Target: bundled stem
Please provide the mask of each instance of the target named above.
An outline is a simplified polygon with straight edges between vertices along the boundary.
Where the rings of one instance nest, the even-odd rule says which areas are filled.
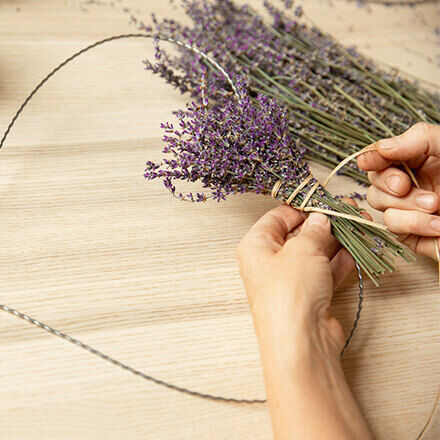
[[[338,216],[330,215],[330,219],[332,227],[332,232],[336,239],[345,247],[376,286],[379,286],[379,276],[387,271],[391,273],[394,269],[394,263],[390,256],[401,256],[407,261],[414,261],[414,256],[395,241],[395,236],[389,233],[385,232],[374,226],[346,219]],[[329,192],[321,187],[319,187],[319,194],[311,196],[311,206],[326,204],[332,211],[353,216],[361,216],[361,210],[343,202],[335,200]],[[298,208],[303,200],[304,194],[303,192],[298,199],[300,200],[290,203],[294,208]]]

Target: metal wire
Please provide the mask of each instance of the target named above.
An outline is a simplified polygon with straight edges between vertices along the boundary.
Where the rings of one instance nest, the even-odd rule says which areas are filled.
[[[262,404],[267,401],[264,399],[247,399],[219,396],[193,390],[173,384],[144,373],[121,362],[84,343],[25,314],[5,305],[0,305],[0,309],[56,336],[79,347],[100,358],[118,367],[155,384],[192,396],[210,400],[239,404]],[[23,102],[13,117],[6,130],[0,142],[0,148],[2,148],[13,126],[22,112],[34,96],[49,79],[65,66],[76,58],[94,48],[111,41],[129,38],[151,38],[171,42],[187,49],[199,55],[210,62],[214,66],[223,74],[237,97],[239,97],[237,89],[228,73],[211,57],[193,46],[169,36],[154,34],[140,33],[142,34],[125,34],[109,37],[96,42],[80,50],[65,60],[52,70],[31,92]],[[362,308],[363,300],[363,280],[361,270],[357,263],[355,264],[358,270],[359,286],[359,301],[355,321],[341,353],[342,357],[354,335],[358,325]]]
[[[356,267],[358,272],[359,288],[358,301],[358,305],[356,314],[351,331],[345,342],[345,344],[341,352],[341,357],[343,356],[357,329],[361,314],[363,305],[364,292],[363,279],[361,269],[358,263],[356,261]]]
[[[148,381],[175,391],[200,398],[217,401],[222,401],[227,403],[246,404],[262,404],[266,402],[266,399],[253,399],[226,397],[211,394],[193,390],[167,382],[150,375],[146,374],[141,371],[131,367],[126,364],[111,357],[71,336],[56,329],[10,307],[0,304],[0,309],[56,336],[87,351],[92,354],[116,366]],[[341,358],[352,339],[357,328],[362,308],[363,298],[363,280],[360,267],[356,264],[358,270],[359,284],[359,299],[358,308],[353,326],[349,335],[341,352]]]
[[[189,50],[199,55],[203,58],[207,60],[221,72],[231,87],[235,95],[239,97],[238,91],[234,83],[229,75],[221,65],[219,65],[215,59],[191,45],[169,36],[165,35],[150,33],[134,33],[132,34],[123,34],[109,37],[98,41],[82,49],[66,59],[51,71],[32,91],[23,102],[12,119],[5,132],[0,142],[0,148],[2,148],[6,139],[19,116],[24,109],[33,97],[46,82],[56,73],[76,58],[92,49],[109,42],[117,40],[132,38],[143,38],[167,41]]]
[[[242,399],[219,396],[192,390],[187,388],[172,384],[165,381],[146,374],[119,361],[80,341],[29,316],[5,305],[0,305],[0,309],[8,313],[32,324],[75,345],[104,360],[118,367],[155,384],[186,394],[201,398],[232,403],[243,403],[248,404],[265,403],[265,400],[255,399]]]

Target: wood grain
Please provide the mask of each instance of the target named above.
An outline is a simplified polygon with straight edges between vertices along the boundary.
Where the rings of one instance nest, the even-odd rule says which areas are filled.
[[[186,99],[142,69],[141,60],[153,54],[149,41],[122,41],[97,49],[77,60],[54,78],[27,108],[0,155],[0,301],[76,337],[114,357],[159,378],[205,392],[237,397],[264,398],[258,351],[248,308],[234,261],[235,246],[254,221],[276,202],[256,196],[235,197],[225,203],[190,206],[172,199],[159,182],[146,183],[142,176],[145,161],[160,158],[160,122],[171,119],[171,111],[182,106]],[[196,399],[150,384],[4,313],[0,317],[0,439],[123,439],[271,439],[270,420],[265,406],[228,405]],[[354,393],[377,439],[415,439],[431,410],[440,379],[439,360],[439,298],[435,264],[421,258],[412,266],[401,264],[395,273],[385,277],[379,290],[367,282],[365,307],[358,330],[343,365]],[[3,0],[0,4],[0,129],[4,128],[27,93],[55,65],[85,45],[103,37],[132,30],[120,8],[90,7],[79,1],[33,0]],[[439,85],[439,48],[432,30],[438,23],[437,4],[422,5],[414,9],[373,6],[365,10],[345,1],[331,2],[309,0],[306,11],[313,20],[347,44],[357,44],[368,54]],[[334,311],[349,331],[356,308],[356,280],[353,275],[335,295]],[[125,2],[145,15],[155,10],[161,15],[181,14],[161,0]],[[338,177],[329,187],[335,192],[350,192],[356,189],[349,179]],[[439,411],[424,439],[439,438]],[[313,168],[319,176],[326,176],[324,168]]]

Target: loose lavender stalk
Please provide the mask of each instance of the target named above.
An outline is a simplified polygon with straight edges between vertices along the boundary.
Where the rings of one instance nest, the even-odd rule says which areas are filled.
[[[260,94],[252,98],[246,93],[247,85],[239,81],[240,100],[230,99],[221,107],[217,106],[209,107],[206,100],[188,105],[187,110],[177,112],[178,128],[169,123],[162,125],[166,133],[163,140],[167,143],[163,151],[168,155],[160,165],[148,161],[145,176],[148,180],[160,178],[173,195],[183,200],[202,202],[210,198],[220,201],[230,195],[248,192],[269,196],[278,180],[282,183],[275,197],[281,201],[286,201],[292,193],[311,173],[304,159],[305,150],[291,132],[288,121],[286,109],[279,106],[276,100]],[[350,253],[377,286],[379,274],[393,270],[392,255],[399,255],[409,261],[414,257],[390,235],[371,225],[335,216],[330,216],[333,234]],[[360,209],[333,198],[327,190],[319,186],[306,206],[343,213],[361,218]],[[177,193],[175,185],[176,181],[201,182],[208,193]],[[291,203],[292,207],[299,207],[316,181],[313,177]]]
[[[265,0],[264,4],[271,17],[271,23],[267,22],[248,5],[238,6],[228,0],[181,0],[192,25],[182,25],[173,20],[153,21],[154,31],[176,36],[195,45],[205,52],[210,53],[228,72],[245,75],[251,96],[261,93],[274,97],[286,108],[289,127],[296,139],[306,150],[306,156],[332,168],[347,156],[378,139],[400,133],[417,121],[440,123],[440,100],[438,96],[420,88],[417,84],[400,78],[395,71],[382,71],[369,59],[360,55],[355,49],[344,47],[315,27],[311,28],[296,21],[303,11],[296,7],[293,20],[286,14],[292,2],[283,2],[286,8],[281,11]],[[146,67],[161,76],[183,92],[190,92],[193,97],[200,98],[201,65],[211,69],[207,84],[212,103],[221,106],[230,98],[230,89],[222,76],[207,62],[202,62],[195,56],[183,50],[176,58],[158,48],[156,64],[146,63]],[[367,182],[366,175],[351,163],[342,172],[360,182]],[[148,26],[137,23],[143,29],[153,30]]]

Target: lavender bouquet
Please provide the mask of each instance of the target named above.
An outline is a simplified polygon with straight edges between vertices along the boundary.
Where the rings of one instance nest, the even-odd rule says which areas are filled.
[[[389,234],[361,216],[360,209],[336,199],[314,179],[304,158],[305,150],[291,132],[286,112],[274,99],[261,94],[253,98],[246,92],[244,83],[239,83],[239,99],[228,99],[222,107],[209,105],[204,95],[199,103],[194,102],[187,106],[187,111],[176,111],[179,127],[175,128],[171,123],[163,124],[165,146],[163,151],[168,157],[159,164],[148,162],[145,172],[145,179],[161,179],[172,194],[180,199],[195,202],[203,202],[210,198],[220,201],[233,194],[250,193],[270,195],[295,207],[308,211],[316,210],[330,213],[333,234],[350,253],[374,283],[378,286],[378,276],[386,271],[393,271],[392,255],[399,255],[408,261],[413,260],[413,256]],[[177,193],[175,185],[177,181],[201,182],[209,193]]]
[[[385,71],[353,48],[345,48],[333,38],[316,28],[301,23],[302,8],[297,6],[291,14],[292,0],[283,0],[283,9],[278,9],[269,2],[264,0],[265,9],[270,17],[268,22],[248,5],[238,6],[230,0],[181,0],[190,24],[182,24],[170,19],[158,20],[154,17],[152,26],[143,24],[132,17],[140,29],[163,34],[188,42],[214,58],[232,75],[245,75],[247,82],[247,90],[253,98],[259,93],[275,97],[287,111],[288,130],[294,134],[296,143],[305,148],[305,157],[333,168],[343,159],[378,139],[399,134],[417,121],[440,123],[440,97],[421,88],[418,84],[399,77],[396,71]],[[207,86],[212,104],[222,106],[231,97],[231,88],[223,76],[209,62],[181,48],[176,57],[158,48],[156,63],[146,62],[146,68],[164,77],[166,81],[194,98],[201,98],[200,79],[204,66],[210,70]],[[367,176],[352,163],[341,172],[360,182],[367,183]]]

